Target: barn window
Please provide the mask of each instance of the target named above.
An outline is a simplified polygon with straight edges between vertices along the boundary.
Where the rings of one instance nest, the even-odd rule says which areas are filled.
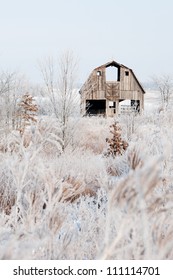
[[[109,108],[113,107],[113,101],[109,101]]]
[[[97,71],[97,76],[101,76],[101,71]]]
[[[134,111],[139,112],[140,112],[140,100],[131,100],[131,107],[132,107]]]
[[[129,71],[125,71],[125,76],[129,76]]]
[[[116,103],[112,101],[109,101],[109,108],[115,108]]]

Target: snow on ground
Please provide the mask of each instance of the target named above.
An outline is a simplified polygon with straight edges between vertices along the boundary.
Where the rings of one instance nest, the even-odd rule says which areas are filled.
[[[146,90],[146,94],[144,96],[144,109],[148,111],[150,111],[154,110],[155,111],[158,107],[159,109],[160,103],[160,93],[158,91],[154,90]]]
[[[160,97],[157,92],[148,90],[145,96],[145,109],[144,114],[120,116],[118,120],[122,129],[121,134],[122,138],[128,141],[128,149],[122,155],[114,157],[105,156],[108,148],[106,138],[111,138],[110,125],[114,120],[110,118],[92,117],[80,118],[75,124],[69,123],[67,136],[70,140],[64,154],[58,145],[61,136],[59,124],[53,120],[49,110],[49,105],[45,109],[46,99],[42,107],[42,113],[45,112],[45,116],[37,124],[32,133],[30,143],[24,146],[24,141],[19,134],[10,134],[0,138],[0,144],[6,148],[0,151],[0,259],[173,259],[173,253],[173,210],[173,138],[173,117],[171,111],[158,111]],[[121,144],[116,142],[115,146]]]

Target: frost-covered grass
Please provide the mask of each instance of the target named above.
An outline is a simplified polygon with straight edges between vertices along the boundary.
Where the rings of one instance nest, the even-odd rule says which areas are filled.
[[[68,134],[69,139],[67,149],[62,153],[61,147],[60,126],[50,118],[41,119],[35,128],[28,129],[22,139],[16,130],[8,134],[1,128],[0,151],[0,259],[173,259],[173,253],[173,153],[173,117],[172,112],[150,113],[139,116],[122,116],[118,120],[122,130],[122,137],[130,144],[124,155],[113,158],[104,156],[107,149],[106,138],[110,136],[109,127],[114,119],[94,118],[83,118],[70,127]]]

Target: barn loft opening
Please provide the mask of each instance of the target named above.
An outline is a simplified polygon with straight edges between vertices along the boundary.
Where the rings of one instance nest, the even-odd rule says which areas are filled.
[[[105,115],[106,113],[106,100],[86,100],[86,109],[87,115]]]
[[[106,67],[106,81],[109,82],[115,82],[120,81],[120,68],[114,65],[110,65]]]

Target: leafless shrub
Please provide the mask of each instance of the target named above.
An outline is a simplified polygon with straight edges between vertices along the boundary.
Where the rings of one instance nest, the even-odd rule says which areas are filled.
[[[137,168],[141,168],[143,164],[143,160],[141,158],[140,150],[135,147],[132,148],[134,149],[129,150],[128,153],[128,164],[130,168],[131,169],[135,170]]]
[[[109,118],[108,120],[101,118],[89,117],[91,118],[83,118],[79,121],[74,134],[73,143],[74,146],[80,148],[84,150],[90,151],[97,155],[98,154],[103,154],[106,149],[106,144],[105,140],[109,135],[108,126],[110,122]],[[80,133],[80,138],[79,135],[79,131]]]
[[[118,156],[114,158],[110,157],[106,158],[105,161],[107,173],[111,176],[119,177],[123,175],[128,173],[129,171],[129,165],[127,159],[127,154],[123,154],[123,155]]]

